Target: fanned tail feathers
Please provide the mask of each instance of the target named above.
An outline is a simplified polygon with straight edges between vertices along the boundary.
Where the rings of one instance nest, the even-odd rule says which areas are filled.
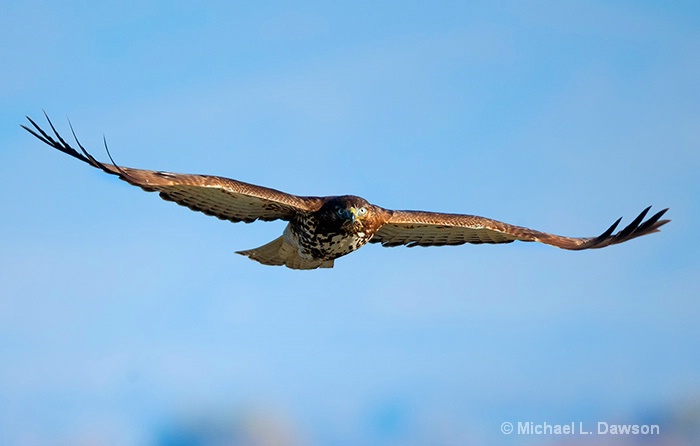
[[[287,242],[284,235],[283,235],[266,244],[254,249],[239,251],[235,253],[246,256],[253,260],[265,265],[273,265],[277,266],[284,265],[292,269],[296,269],[305,270],[321,268],[332,268],[335,260],[307,260],[300,257],[297,249]]]

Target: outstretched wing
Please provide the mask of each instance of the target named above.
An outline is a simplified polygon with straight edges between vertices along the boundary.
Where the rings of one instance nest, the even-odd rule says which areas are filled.
[[[28,131],[43,142],[56,149],[103,171],[150,192],[158,192],[162,199],[175,202],[190,209],[225,220],[248,223],[257,220],[269,221],[279,219],[288,220],[299,211],[314,211],[322,205],[322,199],[317,197],[303,197],[289,194],[273,189],[250,184],[226,178],[206,175],[184,174],[137,169],[118,166],[114,164],[105,164],[98,161],[84,149],[72,132],[81,153],[73,148],[60,136],[47,116],[45,116],[57,140],[55,140],[37,125],[31,118],[27,117],[34,129],[21,125]]]
[[[391,216],[370,241],[374,243],[380,243],[384,246],[432,246],[491,243],[509,243],[516,240],[540,242],[568,250],[579,250],[605,247],[658,231],[660,227],[671,220],[659,220],[668,209],[661,210],[645,221],[643,221],[651,207],[647,207],[637,218],[621,231],[614,233],[621,220],[620,218],[607,230],[598,237],[566,237],[509,224],[495,220],[477,216],[416,211],[392,211]]]

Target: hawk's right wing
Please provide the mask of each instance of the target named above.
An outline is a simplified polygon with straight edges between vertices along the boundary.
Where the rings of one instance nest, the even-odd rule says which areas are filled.
[[[269,188],[217,176],[174,173],[130,168],[99,162],[83,148],[76,138],[76,142],[82,153],[72,147],[60,136],[47,116],[47,120],[58,141],[54,140],[31,119],[26,117],[37,131],[23,125],[24,128],[46,144],[105,172],[117,176],[121,179],[146,191],[157,192],[165,200],[172,201],[196,211],[225,220],[248,223],[257,220],[269,221],[278,219],[289,220],[298,212],[318,210],[322,203],[322,199],[318,197],[306,197],[293,195]]]

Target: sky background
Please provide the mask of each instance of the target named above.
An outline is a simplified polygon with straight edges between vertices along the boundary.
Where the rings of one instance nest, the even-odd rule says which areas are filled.
[[[3,190],[0,230],[0,443],[16,445],[192,445],[234,440],[245,446],[324,445],[698,444],[700,440],[700,254],[696,230],[700,221],[700,9],[697,2],[300,2],[0,1],[0,184]],[[141,168],[221,175],[302,195],[355,194],[383,207],[470,213],[571,236],[596,236],[622,215],[627,223],[649,204],[674,219],[661,233],[602,250],[570,252],[535,244],[386,249],[374,244],[337,261],[333,270],[299,271],[263,266],[233,253],[277,238],[285,223],[232,224],[167,203],[48,148],[20,128],[26,114],[43,123],[42,108],[67,137],[69,117],[84,146],[104,160],[103,134],[117,163]],[[598,422],[660,425],[660,437],[503,435],[501,422],[518,422],[579,423],[594,431]]]

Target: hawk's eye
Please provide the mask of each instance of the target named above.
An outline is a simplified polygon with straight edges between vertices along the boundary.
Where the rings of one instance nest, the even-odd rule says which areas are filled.
[[[339,207],[336,211],[338,215],[343,216],[344,216],[345,212],[345,210],[344,209]]]
[[[358,216],[362,216],[366,215],[367,211],[367,210],[364,206],[357,211],[358,212]]]

